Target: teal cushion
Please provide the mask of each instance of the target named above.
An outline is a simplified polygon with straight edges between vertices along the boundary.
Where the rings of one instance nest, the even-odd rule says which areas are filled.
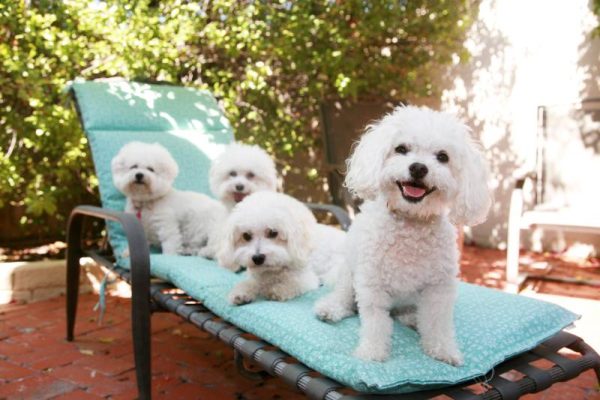
[[[232,130],[214,98],[209,92],[166,85],[152,85],[121,81],[105,82],[76,82],[71,85],[78,107],[94,161],[103,208],[124,211],[125,197],[112,185],[111,160],[123,145],[131,141],[158,142],[169,150],[179,165],[180,172],[173,186],[180,190],[189,190],[211,195],[208,180],[208,172],[211,160],[219,154],[223,146],[233,140]],[[110,241],[117,256],[121,255],[126,246],[125,238],[118,224],[110,223],[108,227]],[[128,266],[127,260],[119,259],[121,266]]]
[[[220,110],[216,101],[209,91],[195,89],[169,85],[132,82],[121,80],[112,80],[108,81],[76,81],[70,85],[75,94],[85,130],[102,130],[123,129],[143,131],[151,130],[164,132],[177,131],[189,131],[199,133],[220,131],[225,130],[230,132],[230,124]]]
[[[231,306],[227,300],[228,293],[236,283],[245,278],[242,274],[235,274],[218,266],[214,262],[194,257],[153,255],[152,265],[177,286],[202,302],[216,314],[243,329],[279,347],[311,368],[359,391],[372,392],[401,393],[449,385],[483,375],[503,360],[532,348],[573,322],[578,316],[554,304],[469,284],[460,283],[455,315],[457,339],[465,359],[464,366],[456,367],[434,360],[423,353],[419,344],[419,335],[414,331],[395,322],[392,358],[385,363],[363,362],[353,357],[352,352],[357,344],[359,321],[356,316],[335,324],[324,323],[315,318],[313,311],[314,301],[328,290],[323,288],[287,302],[260,301],[239,307]]]

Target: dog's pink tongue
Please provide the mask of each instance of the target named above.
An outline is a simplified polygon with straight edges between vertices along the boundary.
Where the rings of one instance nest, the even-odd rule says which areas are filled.
[[[243,193],[239,193],[235,192],[237,193],[233,193],[234,201],[237,203],[241,202],[246,196],[247,195]]]
[[[415,197],[416,198],[421,197],[425,194],[426,190],[422,188],[408,185],[403,185],[403,189],[405,194],[411,197]]]

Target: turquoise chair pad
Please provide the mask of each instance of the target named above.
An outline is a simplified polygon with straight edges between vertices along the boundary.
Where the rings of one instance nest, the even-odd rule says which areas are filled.
[[[203,303],[218,316],[280,348],[311,368],[358,391],[386,393],[402,393],[450,385],[481,376],[506,359],[530,349],[572,323],[578,316],[554,304],[465,283],[460,283],[455,315],[457,339],[466,361],[462,367],[454,367],[432,359],[422,352],[416,332],[395,322],[393,338],[393,352],[390,360],[383,363],[361,361],[353,357],[352,353],[358,341],[359,319],[353,316],[336,324],[322,323],[313,314],[314,301],[329,290],[323,288],[287,302],[278,302],[262,300],[243,306],[232,306],[227,302],[228,293],[236,283],[245,278],[244,274],[235,274],[208,260],[195,257],[156,255],[151,256],[153,272],[172,283]]]

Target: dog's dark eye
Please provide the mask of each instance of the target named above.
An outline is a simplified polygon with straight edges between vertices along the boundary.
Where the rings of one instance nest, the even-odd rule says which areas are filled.
[[[237,176],[237,172],[236,171],[232,171],[228,174],[232,177],[236,177]]]
[[[436,154],[436,156],[437,160],[441,163],[446,163],[449,161],[449,157],[447,153],[445,151],[441,151]]]
[[[403,144],[401,144],[395,148],[395,152],[401,154],[407,154],[409,150],[407,146]]]
[[[255,176],[256,175],[252,172],[248,172],[246,176],[249,179],[253,179]]]
[[[151,172],[156,172],[153,170],[155,169],[151,167],[147,167],[147,171],[148,170]]]
[[[273,239],[277,237],[278,235],[278,231],[273,229],[269,229],[267,232],[267,237],[271,239]]]
[[[139,165],[135,164],[131,166],[130,169],[135,169],[139,167],[137,166]]]
[[[252,234],[248,232],[244,232],[242,236],[244,240],[248,242],[252,240]]]

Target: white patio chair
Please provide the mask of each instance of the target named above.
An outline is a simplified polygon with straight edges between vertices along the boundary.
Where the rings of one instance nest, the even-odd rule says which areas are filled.
[[[507,291],[518,291],[527,278],[533,278],[533,275],[519,272],[519,252],[521,231],[534,229],[600,234],[600,135],[600,98],[586,99],[576,106],[542,106],[538,108],[538,130],[536,162],[535,170],[517,178],[511,197],[507,244],[507,264],[506,269]],[[600,281],[584,280],[573,277],[560,277],[545,275],[535,275],[535,278],[574,283],[582,283],[600,286]],[[532,180],[534,192],[533,207],[525,209],[524,202],[524,188],[527,180]],[[569,182],[569,176],[580,175],[579,182],[586,182],[591,193],[584,202],[576,194],[581,194],[582,186],[578,187],[576,182]]]

